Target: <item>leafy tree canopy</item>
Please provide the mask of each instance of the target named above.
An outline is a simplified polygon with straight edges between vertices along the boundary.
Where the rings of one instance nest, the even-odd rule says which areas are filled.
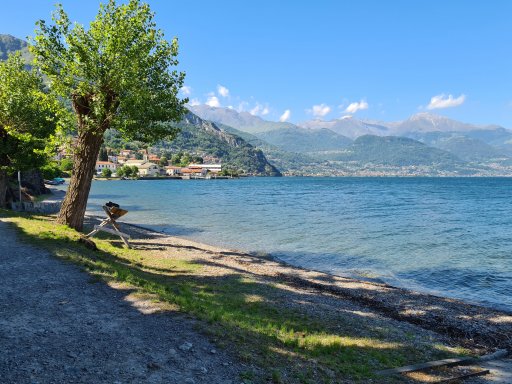
[[[24,68],[24,63],[20,54],[16,53],[9,56],[8,60],[0,63],[0,170],[6,171],[34,169],[44,164],[47,159],[46,150],[54,137],[57,126],[57,103],[44,89],[41,77],[36,71],[29,71]]]
[[[147,4],[142,4],[137,0],[119,6],[112,0],[102,5],[95,20],[91,22],[88,31],[80,24],[72,24],[62,7],[58,4],[53,16],[54,25],[49,25],[41,19],[37,24],[38,28],[31,49],[38,65],[50,80],[52,90],[62,97],[71,99],[80,128],[103,134],[106,128],[116,128],[124,137],[149,143],[165,137],[174,135],[177,131],[167,122],[179,120],[184,112],[184,105],[188,100],[179,100],[176,95],[183,84],[185,73],[169,69],[177,65],[178,43],[176,38],[169,42],[165,40],[162,31],[158,30],[153,20],[154,16]]]

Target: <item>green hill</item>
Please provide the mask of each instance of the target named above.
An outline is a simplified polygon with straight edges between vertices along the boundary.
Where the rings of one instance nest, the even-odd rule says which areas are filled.
[[[170,151],[174,153],[185,152],[200,156],[213,156],[219,158],[222,162],[224,167],[238,170],[242,170],[246,173],[262,176],[281,176],[281,173],[274,165],[270,164],[261,150],[255,148],[243,139],[237,136],[221,130],[213,123],[201,119],[192,113],[188,113],[184,119],[177,125],[181,130],[177,137],[172,141],[163,141],[154,146],[154,151]],[[105,145],[114,148],[122,148],[126,146],[132,146],[135,144],[125,142],[114,132],[109,132],[105,139]]]
[[[27,42],[23,40],[7,34],[0,34],[0,60],[6,60],[9,54],[16,51],[20,51],[22,56],[27,64],[31,63],[33,60],[33,56],[29,51]]]
[[[338,134],[328,129],[310,129],[295,127],[291,128],[282,128],[275,130],[254,134],[259,138],[283,150],[291,152],[308,153],[312,153],[321,151],[338,150],[349,146],[352,142],[352,140],[344,136]]]
[[[331,158],[338,161],[378,164],[381,165],[402,167],[405,166],[435,166],[449,169],[463,164],[463,161],[456,156],[446,151],[436,148],[429,147],[422,143],[412,139],[401,137],[387,136],[383,137],[370,135],[366,135],[358,138],[347,148]]]
[[[238,130],[232,127],[222,124],[217,124],[222,130],[240,137],[253,146],[261,150],[267,159],[279,169],[283,172],[293,175],[308,175],[317,173],[319,167],[324,168],[329,168],[327,162],[313,158],[307,154],[287,151],[282,149],[263,140],[252,134]]]
[[[485,162],[490,161],[494,161],[498,159],[506,159],[505,151],[501,150],[494,146],[488,144],[481,139],[470,137],[468,133],[454,132],[428,132],[422,133],[409,134],[409,137],[422,142],[430,146],[438,148],[452,153],[461,159],[467,161]]]

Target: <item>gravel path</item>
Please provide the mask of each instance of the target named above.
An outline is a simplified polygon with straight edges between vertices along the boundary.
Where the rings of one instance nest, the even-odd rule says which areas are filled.
[[[128,300],[130,290],[114,289],[102,283],[96,283],[76,266],[57,260],[44,251],[22,243],[18,240],[14,229],[0,220],[0,382],[5,383],[210,383],[240,383],[239,375],[243,367],[222,351],[216,351],[214,346],[203,336],[194,331],[194,320],[175,312],[152,310],[150,306]]]

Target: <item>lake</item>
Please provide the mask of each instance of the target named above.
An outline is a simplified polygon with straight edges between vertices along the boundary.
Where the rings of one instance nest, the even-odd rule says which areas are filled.
[[[512,179],[502,178],[244,178],[232,180],[198,180],[94,181],[87,210],[92,213],[102,214],[101,205],[110,200],[130,211],[124,221],[197,241],[245,251],[269,253],[289,263],[335,274],[377,279],[395,285],[512,311]]]

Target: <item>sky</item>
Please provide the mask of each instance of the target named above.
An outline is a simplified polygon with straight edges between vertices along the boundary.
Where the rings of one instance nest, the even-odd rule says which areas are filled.
[[[290,0],[200,1],[149,0],[157,24],[168,39],[179,37],[179,69],[186,72],[185,86],[181,93],[195,103],[234,108],[252,113],[268,120],[298,122],[313,119],[329,120],[349,116],[363,119],[393,121],[402,120],[420,112],[429,112],[476,124],[497,124],[512,129],[512,0],[422,0],[294,1]],[[26,0],[21,2],[2,2],[0,32],[23,38],[33,35],[36,19],[50,20],[55,0]],[[61,0],[71,19],[86,25],[95,17],[100,0]]]

